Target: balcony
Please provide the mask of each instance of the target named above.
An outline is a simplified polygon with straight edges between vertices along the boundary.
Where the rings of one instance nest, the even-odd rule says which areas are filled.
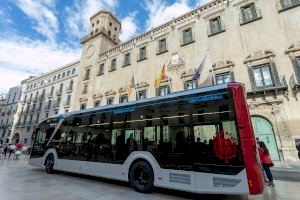
[[[49,98],[52,98],[53,96],[53,92],[51,92],[47,94],[48,99]]]
[[[27,100],[26,99],[26,103],[29,104],[32,102],[32,98],[31,98]]]
[[[84,75],[83,77],[83,81],[86,81],[90,79],[90,76],[88,75]]]
[[[45,96],[45,94],[40,94],[38,98],[39,100],[43,100]]]
[[[181,46],[184,46],[195,42],[195,35],[193,34],[189,35],[191,36],[182,37],[180,43],[181,41]]]
[[[297,74],[292,74],[292,76],[290,78],[289,83],[294,96],[295,96],[296,100],[297,98],[297,94],[300,90],[300,83],[299,79],[300,81],[300,76],[295,75]]]
[[[35,108],[34,107],[30,107],[28,110],[29,113],[34,113],[35,112]]]
[[[52,108],[56,110],[59,109],[60,103],[59,101],[55,101],[53,104]]]
[[[9,115],[12,113],[11,110],[8,110],[6,114]]]
[[[38,100],[38,96],[35,96],[32,100],[32,102],[36,102]]]
[[[298,0],[276,0],[276,6],[278,10],[279,13],[293,8],[300,6],[300,1]]]
[[[256,95],[262,95],[266,97],[269,93],[272,94],[274,94],[274,97],[277,98],[277,94],[280,92],[283,92],[286,97],[287,98],[288,98],[287,94],[288,90],[288,87],[285,76],[281,76],[283,77],[279,77],[279,81],[278,82],[274,84],[274,80],[270,80],[270,82],[273,82],[272,84],[266,85],[262,84],[262,81],[253,82],[247,83],[245,85],[247,94],[249,95],[253,95],[254,99]]]
[[[47,104],[49,105],[44,106],[44,110],[50,110],[51,106],[52,105]]]
[[[222,21],[220,25],[217,29],[212,29],[211,26],[209,26],[207,32],[208,32],[208,36],[210,37],[216,35],[220,33],[225,32],[225,23]]]
[[[5,116],[6,114],[6,112],[2,112],[1,115],[1,116]]]
[[[64,101],[64,105],[63,103],[64,107],[70,107],[70,101],[66,101],[65,103]]]
[[[73,91],[73,87],[70,87],[70,86],[66,88],[66,92],[69,93],[71,93]]]
[[[32,125],[32,121],[26,121],[22,123],[24,124],[23,125],[27,126],[31,126]]]
[[[42,107],[37,107],[35,110],[35,112],[40,112],[42,109]]]
[[[56,92],[56,96],[61,96],[62,95],[62,91],[64,90],[60,89],[57,91]]]
[[[256,12],[255,14],[257,15],[253,15],[252,18],[245,19],[247,18],[243,17],[243,14],[241,13],[239,13],[239,18],[240,24],[241,26],[255,21],[262,19],[262,17],[261,10],[257,8],[256,7]]]
[[[165,46],[159,47],[161,46],[157,47],[156,51],[156,55],[158,55],[162,54],[166,52],[168,52],[168,45],[166,44]]]

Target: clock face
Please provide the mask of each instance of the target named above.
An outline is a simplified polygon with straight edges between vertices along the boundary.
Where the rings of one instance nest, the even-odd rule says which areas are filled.
[[[92,44],[90,44],[87,49],[86,52],[86,57],[89,58],[94,54],[95,50],[95,46]]]

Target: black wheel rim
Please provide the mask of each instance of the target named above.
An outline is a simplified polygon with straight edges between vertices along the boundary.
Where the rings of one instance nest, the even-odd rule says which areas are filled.
[[[46,166],[48,170],[52,170],[54,164],[54,160],[52,156],[50,156],[47,160]]]
[[[143,168],[141,167],[139,167],[135,169],[133,178],[136,184],[137,184],[141,187],[145,187],[149,182],[150,176],[149,177],[149,172]]]

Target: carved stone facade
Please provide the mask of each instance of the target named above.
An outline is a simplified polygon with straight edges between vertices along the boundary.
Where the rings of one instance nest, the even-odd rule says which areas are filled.
[[[108,35],[99,33],[100,37],[92,37],[86,38],[82,41],[83,47],[79,77],[83,77],[86,67],[90,66],[91,74],[98,74],[99,65],[104,64],[104,73],[100,76],[91,76],[89,81],[83,82],[88,84],[88,96],[92,96],[96,93],[105,94],[105,98],[114,98],[114,103],[118,103],[118,98],[122,95],[127,93],[127,85],[133,76],[136,83],[135,91],[146,91],[148,98],[158,95],[153,83],[165,64],[167,79],[162,81],[161,86],[168,85],[171,92],[184,90],[186,82],[192,80],[193,75],[207,53],[210,55],[212,66],[210,74],[214,80],[219,74],[230,74],[230,80],[245,83],[250,111],[253,116],[260,116],[268,120],[272,125],[281,159],[291,160],[296,159],[295,139],[300,139],[300,119],[299,115],[300,107],[296,94],[292,92],[288,83],[289,79],[295,72],[291,61],[300,55],[300,32],[298,27],[293,24],[300,24],[300,7],[285,10],[279,7],[277,1],[251,0],[214,0],[164,24],[123,43],[118,43],[118,38],[112,40]],[[253,78],[251,70],[263,64],[269,64],[273,75],[274,86],[263,89],[253,88]],[[254,3],[258,17],[248,23],[243,23],[241,7],[249,5]],[[209,21],[220,17],[221,31],[213,33]],[[110,16],[110,21],[118,27],[119,21],[112,13],[100,11],[92,17],[96,18],[103,14]],[[162,53],[157,53],[158,46],[160,39],[166,39],[167,49]],[[192,30],[191,39],[187,44],[183,43],[183,30]],[[77,94],[71,110],[79,110],[81,93]],[[130,57],[130,63],[124,67],[125,55],[129,53]],[[139,59],[141,48],[146,48],[145,58]],[[110,70],[112,59],[116,59],[116,70]],[[83,80],[79,79],[77,90],[81,92]],[[87,109],[94,106],[92,101],[87,101]],[[132,95],[129,100],[135,100],[136,96]],[[100,26],[107,27],[106,21]],[[106,105],[106,101],[101,101],[101,105]],[[90,31],[96,31],[92,27]]]

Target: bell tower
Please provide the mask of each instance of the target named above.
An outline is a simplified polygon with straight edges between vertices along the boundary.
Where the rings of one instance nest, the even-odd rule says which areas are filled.
[[[82,45],[82,51],[78,73],[77,91],[83,91],[83,88],[86,87],[88,92],[83,94],[80,92],[75,93],[75,101],[72,106],[71,110],[77,110],[89,99],[89,95],[93,95],[94,86],[91,84],[96,82],[96,76],[91,75],[90,78],[86,78],[88,73],[96,74],[99,67],[98,59],[100,54],[107,51],[112,48],[120,44],[119,34],[120,36],[121,23],[114,14],[107,10],[102,9],[90,18],[90,29],[88,34],[83,38],[79,41]]]

